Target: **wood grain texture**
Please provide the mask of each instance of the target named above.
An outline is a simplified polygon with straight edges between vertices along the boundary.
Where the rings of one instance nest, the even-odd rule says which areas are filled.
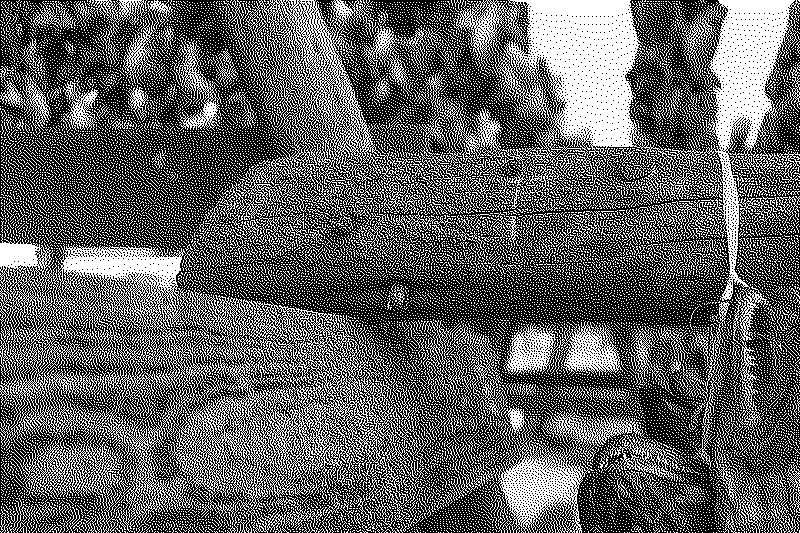
[[[354,316],[404,319],[495,314],[552,320],[575,318],[685,324],[696,306],[719,298],[728,272],[719,162],[716,154],[624,148],[595,148],[586,150],[513,151],[478,154],[327,156],[309,154],[259,165],[225,195],[207,217],[183,259],[178,285],[186,289]],[[777,284],[797,283],[800,267],[800,155],[775,156],[732,155],[732,169],[738,182],[741,208],[739,274],[751,284],[767,289]],[[386,312],[393,282],[409,287],[405,308]]]
[[[399,530],[447,502],[449,497],[480,485],[501,468],[493,463],[506,460],[511,431],[506,419],[491,413],[483,390],[486,369],[498,366],[488,339],[461,326],[449,330],[430,322],[413,323],[405,350],[389,347],[385,338],[352,318],[282,308],[267,304],[140,286],[142,280],[108,280],[27,269],[3,269],[0,345],[3,354],[0,390],[0,453],[2,457],[2,521],[35,531],[50,521],[65,530],[76,517],[78,527],[103,531],[158,530],[159,521],[204,517],[200,531],[255,530],[312,518],[322,531],[357,531],[372,527]],[[86,456],[85,479],[57,490],[45,483],[59,456],[78,469]],[[99,468],[92,459],[111,455],[119,468]],[[310,511],[325,506],[319,517]],[[193,531],[187,525],[174,530]]]
[[[281,0],[261,0],[254,2],[218,2],[215,7],[219,14],[220,29],[229,39],[232,56],[237,69],[245,83],[258,123],[264,125],[271,135],[266,141],[282,155],[291,155],[303,150],[322,151],[332,150],[358,153],[374,149],[371,137],[348,76],[334,47],[333,40],[316,3]]]

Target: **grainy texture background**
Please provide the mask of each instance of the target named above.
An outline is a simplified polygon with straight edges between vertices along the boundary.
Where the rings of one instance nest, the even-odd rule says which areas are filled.
[[[225,195],[207,217],[184,256],[178,282],[181,287],[319,310],[385,317],[435,317],[460,314],[523,317],[547,320],[568,319],[573,316],[603,321],[620,319],[653,323],[686,323],[695,307],[719,297],[728,266],[725,222],[721,205],[723,171],[717,154],[630,148],[593,148],[549,151],[506,151],[428,156],[376,154],[361,157],[308,155],[259,165]],[[758,286],[796,282],[800,271],[800,183],[794,177],[800,163],[798,155],[740,155],[731,155],[731,168],[737,181],[741,216],[739,255],[741,276]],[[387,311],[388,291],[394,282],[410,287],[404,309]]]

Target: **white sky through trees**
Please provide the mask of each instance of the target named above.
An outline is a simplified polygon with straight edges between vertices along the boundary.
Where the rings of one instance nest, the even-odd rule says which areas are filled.
[[[571,0],[548,1],[528,0],[530,21],[529,32],[532,52],[546,58],[555,75],[562,79],[564,96],[566,103],[564,127],[567,133],[575,133],[583,127],[591,128],[593,144],[603,146],[629,146],[632,124],[627,113],[631,95],[625,76],[635,57],[637,42],[631,18],[629,0],[602,0],[590,2]],[[768,0],[756,2],[741,0],[730,1],[722,0],[728,11],[712,67],[720,79],[722,87],[718,94],[718,134],[722,147],[727,147],[733,122],[740,117],[750,118],[753,124],[748,141],[751,146],[770,103],[764,92],[766,80],[773,67],[787,25],[790,0]]]

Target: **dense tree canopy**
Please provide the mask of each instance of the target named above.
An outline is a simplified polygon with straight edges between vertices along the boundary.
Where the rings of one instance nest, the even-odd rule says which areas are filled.
[[[448,0],[437,2],[409,2],[366,0],[318,0],[367,121],[373,124],[421,124],[431,139],[434,149],[443,151],[503,147],[543,147],[589,144],[588,132],[566,139],[558,129],[564,107],[559,82],[542,59],[527,54],[526,21],[521,4],[498,0]],[[172,1],[119,0],[47,1],[16,1],[3,11],[0,85],[0,116],[4,126],[126,127],[171,124],[187,127],[252,126],[253,116],[229,54],[212,28],[200,25],[191,32],[176,31],[171,19]]]

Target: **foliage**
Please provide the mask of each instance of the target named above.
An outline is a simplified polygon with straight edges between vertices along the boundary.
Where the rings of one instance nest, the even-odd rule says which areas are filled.
[[[425,2],[405,2],[357,0],[347,3],[337,0],[320,2],[368,123],[424,124],[433,141],[434,149],[446,151],[492,147],[514,148],[589,145],[587,131],[569,140],[563,137],[558,127],[565,105],[558,80],[542,58],[535,58],[527,53],[527,31],[521,4],[492,0]]]
[[[563,138],[558,127],[564,108],[559,82],[543,61],[526,54],[526,30],[520,5],[500,0],[449,0],[438,2],[408,2],[364,0],[318,0],[369,124],[423,124],[436,150],[459,150],[491,147],[578,146],[590,143],[586,130],[574,138]],[[253,115],[228,51],[176,31],[170,20],[171,1],[121,0],[42,1],[30,0],[12,3],[3,16],[0,62],[0,122],[5,126],[59,126],[76,128],[178,125],[184,127],[232,127],[253,125]]]
[[[795,0],[790,7],[787,28],[772,71],[765,87],[767,95],[773,103],[763,120],[753,151],[758,152],[800,152],[800,0]]]
[[[236,74],[228,50],[202,50],[198,44],[172,29],[169,5],[157,1],[131,0],[89,1],[34,1],[16,2],[12,7],[17,9],[16,26],[4,43],[0,104],[8,112],[3,115],[3,125],[62,126],[72,128],[155,126],[167,124],[195,127],[215,126],[226,120],[245,123],[251,118],[241,110],[242,91],[236,86]],[[234,109],[231,113],[219,113],[220,107]]]
[[[631,0],[631,10],[639,45],[633,67],[627,76],[633,97],[630,107],[630,117],[636,127],[636,143],[654,147],[684,150],[715,150],[719,148],[716,133],[717,100],[715,95],[721,83],[711,69],[711,63],[719,41],[721,26],[728,10],[716,0],[694,0],[682,2],[665,2],[658,0]]]

